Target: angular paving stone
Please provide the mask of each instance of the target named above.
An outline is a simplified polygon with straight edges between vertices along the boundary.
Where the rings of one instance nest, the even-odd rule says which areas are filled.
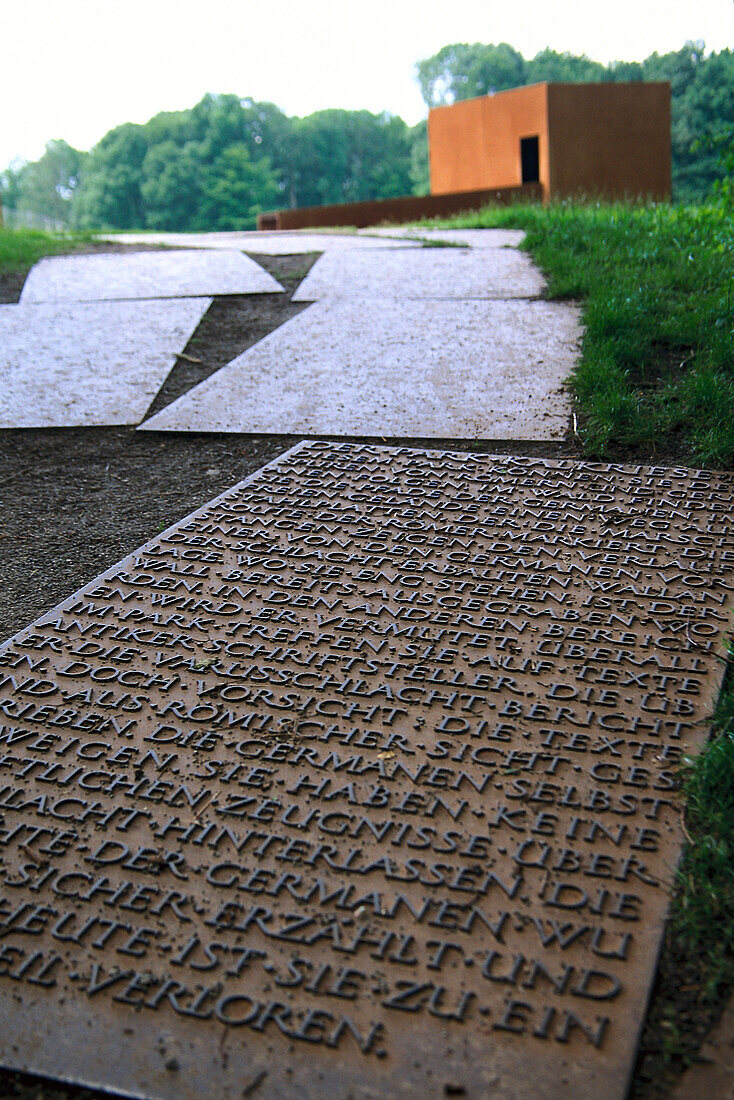
[[[51,301],[84,301],[163,298],[191,296],[282,292],[284,288],[255,262],[238,252],[230,249],[226,251],[202,250],[124,253],[45,258],[32,268],[26,280],[21,297],[23,303]]]
[[[496,229],[445,229],[415,226],[398,226],[391,228],[377,228],[360,231],[366,234],[395,238],[418,238],[429,241],[448,242],[478,249],[504,247],[517,247],[525,237],[525,232],[520,230]]]
[[[469,250],[453,248],[421,248],[410,251],[401,249],[383,253],[348,250],[327,253],[318,260],[294,295],[295,301],[315,301],[328,298],[484,299],[538,297],[545,287],[543,278],[527,256],[513,249]]]
[[[194,247],[214,249],[237,249],[245,252],[278,255],[292,255],[346,248],[351,249],[376,249],[413,248],[421,246],[413,241],[363,237],[353,233],[310,233],[301,231],[295,232],[232,232],[194,234],[186,233],[130,234],[101,235],[99,239],[130,244],[159,244],[178,247]]]
[[[510,1100],[623,1100],[658,953],[682,832],[674,769],[703,742],[724,667],[719,655],[731,618],[734,566],[731,474],[313,443],[296,448],[141,548],[16,636],[0,653],[0,737],[3,741],[0,990],[1,1064],[154,1099],[492,1096]]]
[[[362,237],[352,234],[319,233],[301,234],[281,232],[269,234],[259,234],[253,238],[243,241],[241,247],[246,252],[269,254],[298,254],[304,252],[311,252],[374,251],[421,248],[419,244],[413,241]]]
[[[564,304],[520,301],[418,301],[335,300],[315,303],[142,425],[143,429],[349,435],[481,438],[562,439],[568,427],[571,403],[562,385],[575,364],[580,333],[578,309]]]
[[[139,423],[210,303],[210,298],[189,298],[170,301],[144,301],[0,305],[0,428],[83,426]]]

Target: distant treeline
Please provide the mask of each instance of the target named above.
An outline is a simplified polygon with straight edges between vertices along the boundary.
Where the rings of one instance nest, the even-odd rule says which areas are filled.
[[[364,111],[323,110],[304,118],[288,117],[274,105],[228,95],[208,95],[190,110],[161,113],[142,125],[127,123],[110,130],[89,153],[82,153],[61,140],[51,141],[37,162],[13,165],[0,174],[0,197],[11,222],[61,227],[130,229],[195,230],[252,228],[260,210],[427,193],[429,188],[426,122],[410,128],[398,117]],[[650,57],[642,63],[614,63],[607,67],[586,57],[545,50],[529,61],[505,43],[498,45],[449,45],[416,66],[416,75],[427,107],[541,81],[617,81],[670,80],[673,94],[673,165],[675,198],[686,201],[704,199],[724,172],[721,147],[732,140],[734,125],[734,52],[727,50],[705,56],[703,43],[688,43],[679,51]]]

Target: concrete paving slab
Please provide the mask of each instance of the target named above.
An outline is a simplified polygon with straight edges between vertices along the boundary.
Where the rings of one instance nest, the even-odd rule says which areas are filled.
[[[580,331],[578,309],[564,304],[521,301],[411,301],[341,300],[317,303],[276,330],[210,378],[141,425],[141,429],[162,430],[472,438],[562,439],[568,426],[570,402],[562,387],[575,362]]]
[[[520,230],[500,229],[445,229],[415,226],[397,226],[395,227],[380,227],[361,230],[361,233],[387,238],[418,238],[428,241],[443,241],[478,249],[505,247],[516,247],[525,239],[525,232]]]
[[[53,301],[90,301],[165,298],[192,296],[282,292],[284,288],[255,262],[236,250],[196,250],[103,254],[45,258],[32,268],[27,278],[21,297],[23,303]]]
[[[420,248],[416,250],[395,250],[380,254],[355,250],[324,253],[294,294],[294,301],[312,301],[341,298],[448,299],[530,298],[540,295],[546,284],[527,256],[513,249],[469,250],[454,248]]]
[[[137,423],[142,419],[155,395],[209,305],[209,297],[165,301],[0,305],[0,428],[87,426]]]
[[[255,238],[245,240],[240,247],[246,252],[280,255],[298,254],[305,252],[375,251],[379,251],[410,248],[421,248],[420,244],[414,241],[373,237],[362,237],[355,234],[325,234],[315,233],[299,235],[281,232],[282,233],[260,234]]]
[[[228,232],[193,234],[182,233],[130,234],[101,235],[98,239],[128,244],[155,244],[173,247],[219,249],[237,249],[247,253],[274,255],[293,255],[328,251],[334,249],[358,249],[363,250],[409,248],[421,247],[419,243],[409,240],[359,236],[355,233],[279,232]]]

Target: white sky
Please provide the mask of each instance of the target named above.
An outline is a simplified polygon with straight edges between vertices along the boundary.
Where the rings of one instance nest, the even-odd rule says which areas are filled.
[[[61,137],[80,149],[90,148],[107,130],[126,121],[143,122],[159,111],[192,107],[206,92],[233,93],[275,103],[288,114],[304,115],[326,107],[391,111],[413,124],[426,114],[414,77],[414,64],[452,42],[508,42],[528,58],[547,46],[562,52],[583,53],[598,61],[640,60],[652,53],[679,49],[687,39],[703,39],[709,51],[734,47],[734,0],[619,0],[604,6],[587,0],[357,0],[0,0],[0,37],[3,47],[0,68],[0,169],[16,157],[38,159],[47,140]]]

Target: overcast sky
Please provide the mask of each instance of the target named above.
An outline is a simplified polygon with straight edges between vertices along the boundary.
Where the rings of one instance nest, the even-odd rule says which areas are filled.
[[[734,47],[734,0],[618,0],[605,6],[585,0],[347,0],[0,0],[0,31],[4,53],[0,69],[0,169],[17,156],[36,160],[48,139],[63,138],[80,149],[89,149],[107,130],[126,121],[143,122],[159,111],[191,107],[207,92],[233,93],[275,103],[288,114],[305,115],[326,107],[391,111],[413,124],[426,114],[414,77],[414,64],[452,42],[507,42],[529,58],[545,47],[588,55],[597,61],[640,60],[652,53],[679,49],[687,39],[703,39],[709,51]]]

